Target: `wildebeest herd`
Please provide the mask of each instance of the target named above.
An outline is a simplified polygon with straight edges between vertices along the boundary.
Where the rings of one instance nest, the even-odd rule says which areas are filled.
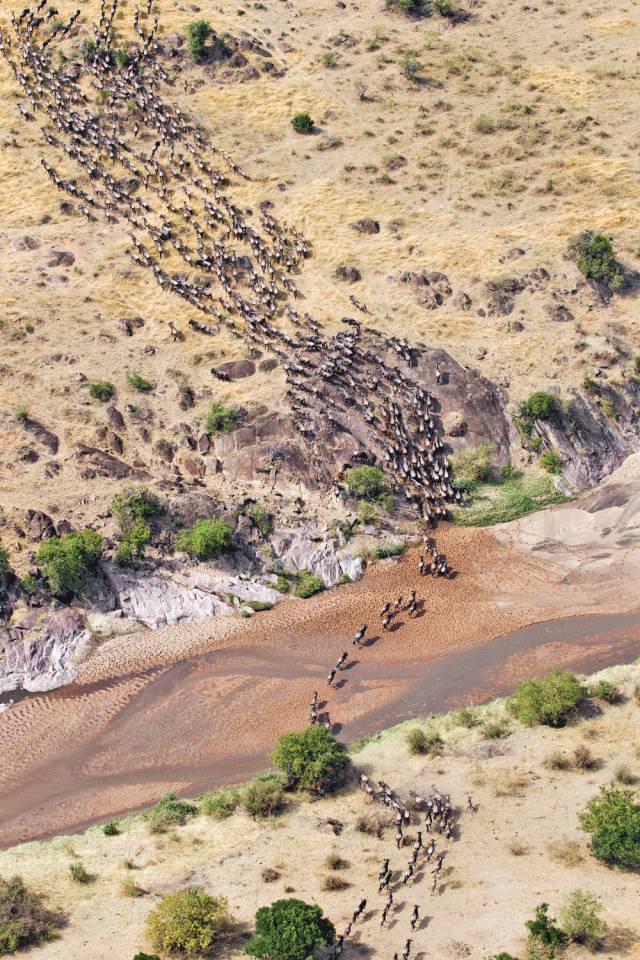
[[[309,241],[292,225],[276,220],[272,201],[263,201],[257,214],[228,198],[248,176],[191,118],[161,95],[172,83],[163,65],[157,18],[151,18],[151,0],[133,13],[134,38],[122,46],[114,25],[120,0],[102,1],[99,21],[89,35],[78,10],[65,23],[45,0],[12,16],[13,36],[0,32],[0,48],[25,96],[17,109],[28,124],[43,118],[41,133],[48,149],[41,165],[55,187],[70,197],[65,206],[94,222],[99,216],[119,229],[126,220],[130,243],[127,254],[135,264],[148,270],[162,288],[183,298],[203,316],[187,322],[205,336],[226,328],[231,336],[244,340],[252,351],[270,351],[285,371],[293,427],[308,446],[315,474],[327,480],[326,431],[348,430],[359,445],[353,459],[382,466],[396,489],[413,501],[427,523],[446,515],[447,503],[457,499],[436,421],[437,404],[431,392],[411,375],[419,352],[405,339],[386,335],[369,323],[367,306],[352,296],[351,302],[368,322],[344,315],[345,330],[330,337],[309,313],[299,314],[290,301],[300,294],[294,277],[312,250]],[[68,37],[82,57],[70,60],[58,45]],[[76,166],[77,176],[64,176],[55,165]],[[182,335],[172,320],[169,331],[174,342]],[[433,385],[443,382],[445,373],[437,366]]]

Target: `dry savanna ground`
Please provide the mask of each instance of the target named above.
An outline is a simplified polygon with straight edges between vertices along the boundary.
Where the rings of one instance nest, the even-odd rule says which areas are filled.
[[[388,12],[380,0],[337,5],[331,0],[268,1],[260,4],[186,4],[156,0],[162,35],[184,32],[191,21],[205,17],[218,32],[249,33],[271,52],[280,76],[265,74],[244,82],[178,57],[176,83],[164,93],[205,126],[216,144],[232,155],[253,177],[233,185],[230,197],[247,209],[271,198],[276,216],[298,225],[313,243],[314,254],[296,280],[304,297],[303,307],[333,330],[351,309],[349,291],[369,305],[372,321],[385,330],[449,349],[457,359],[480,368],[509,388],[513,401],[540,387],[562,392],[603,363],[614,380],[624,375],[640,342],[634,295],[618,296],[610,307],[598,306],[565,254],[569,238],[588,226],[611,233],[624,264],[634,267],[638,224],[637,20],[631,0],[586,6],[577,0],[524,4],[500,0],[465,1],[471,19],[455,24],[438,15],[416,21]],[[80,479],[73,451],[78,443],[102,445],[105,406],[88,396],[88,382],[101,377],[115,384],[115,402],[127,419],[124,457],[157,475],[173,472],[152,451],[155,439],[181,437],[180,422],[199,426],[212,398],[252,405],[277,399],[285,385],[280,371],[221,386],[208,374],[211,362],[243,358],[245,348],[220,336],[204,338],[186,325],[193,309],[162,290],[123,255],[128,242],[126,224],[91,223],[60,211],[61,200],[38,162],[46,149],[36,123],[26,124],[17,113],[18,90],[4,62],[0,66],[0,246],[4,266],[0,280],[0,464],[3,473],[2,508],[7,518],[21,520],[26,507],[40,508],[74,523],[95,515],[113,494],[113,480]],[[487,311],[486,281],[522,275],[543,265],[551,275],[536,292],[521,293],[511,318]],[[405,271],[445,271],[453,292],[438,309],[427,309],[398,277]],[[36,444],[37,460],[31,458],[32,439],[14,418],[20,406],[60,437],[56,468],[46,469],[51,457]],[[70,55],[88,35],[99,10],[98,0],[85,0],[78,35],[65,43]],[[290,116],[306,109],[317,123],[313,136],[295,135]],[[363,278],[351,287],[337,282],[333,273],[340,264],[356,265]],[[176,407],[180,383],[193,387],[197,406],[186,413]],[[126,41],[135,3],[121,0],[117,25]],[[364,216],[380,222],[377,235],[360,235],[349,225]],[[127,384],[127,374],[136,371],[155,386],[143,396]],[[418,59],[418,84],[404,78],[401,63]],[[565,304],[575,319],[559,324],[547,310]],[[145,323],[128,339],[118,321],[138,317]],[[52,250],[72,253],[72,266],[54,266]],[[175,320],[185,339],[172,344],[166,323]],[[225,476],[206,476],[207,487],[224,492]],[[23,7],[23,0],[6,0],[1,17]],[[455,305],[463,291],[473,299],[470,310]],[[61,0],[60,16],[71,14],[77,4]],[[24,249],[25,235],[36,240],[35,249]],[[239,497],[247,484],[226,491]]]
[[[576,815],[604,784],[631,782],[640,775],[639,708],[633,692],[640,680],[640,666],[611,668],[597,676],[618,684],[626,700],[559,730],[541,727],[530,729],[508,720],[502,738],[487,738],[486,725],[505,727],[505,709],[499,700],[473,712],[478,725],[469,729],[461,724],[459,713],[429,720],[445,741],[442,757],[410,757],[405,740],[408,729],[425,725],[417,720],[377,736],[352,758],[371,777],[384,779],[407,801],[409,788],[427,792],[432,784],[451,795],[457,811],[457,837],[449,843],[437,836],[438,849],[447,850],[438,891],[432,897],[428,871],[396,892],[396,908],[386,929],[380,930],[376,874],[385,856],[391,856],[391,869],[405,868],[417,826],[407,832],[406,846],[397,853],[385,810],[353,787],[320,802],[296,800],[275,820],[257,821],[238,811],[220,823],[202,815],[164,834],[154,836],[140,817],[120,822],[120,835],[108,837],[96,826],[83,834],[15,847],[0,854],[0,876],[18,874],[68,912],[68,924],[57,941],[37,949],[43,960],[83,956],[84,960],[128,959],[144,946],[145,917],[162,896],[175,889],[199,885],[212,894],[226,894],[240,933],[224,955],[241,957],[243,933],[249,930],[256,908],[288,894],[320,905],[341,930],[362,895],[369,900],[366,914],[356,927],[345,955],[391,957],[409,934],[409,912],[416,902],[423,918],[414,936],[413,956],[486,957],[502,950],[523,956],[525,925],[539,903],[548,901],[553,916],[574,888],[587,890],[600,901],[609,930],[600,948],[601,957],[640,957],[640,924],[637,874],[611,869],[592,858]],[[339,854],[347,863],[334,874],[346,882],[342,891],[325,889],[330,855]],[[71,881],[70,865],[81,864],[92,878],[85,886]],[[591,754],[592,767],[579,770],[572,758],[577,747]],[[585,947],[570,946],[567,954],[578,959],[589,955]],[[550,757],[567,757],[569,769],[555,769]],[[336,837],[328,819],[341,822],[343,831]],[[475,814],[466,811],[467,795],[478,805]],[[379,826],[380,836],[362,830],[362,825]]]

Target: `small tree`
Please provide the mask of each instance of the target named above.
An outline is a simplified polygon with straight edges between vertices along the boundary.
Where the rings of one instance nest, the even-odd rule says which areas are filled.
[[[188,48],[190,55],[194,62],[199,63],[205,59],[206,51],[206,41],[211,33],[211,28],[209,23],[203,20],[199,20],[189,25],[187,29]]]
[[[148,525],[142,521],[137,521],[124,531],[119,545],[116,551],[115,558],[116,562],[122,566],[129,566],[144,556],[145,548],[151,540],[151,531]]]
[[[237,411],[232,407],[226,406],[218,402],[214,402],[211,406],[207,415],[206,422],[206,429],[208,433],[216,435],[223,432],[228,432],[233,428],[238,416]]]
[[[539,941],[554,952],[566,939],[565,935],[561,928],[557,926],[555,919],[548,916],[548,903],[542,903],[535,909],[535,916],[533,920],[527,921],[525,925],[529,931],[530,937]]]
[[[116,494],[111,504],[111,511],[118,519],[123,529],[136,521],[147,520],[157,515],[160,511],[160,501],[147,487],[133,485],[125,488]]]
[[[614,289],[620,285],[623,279],[622,269],[615,256],[613,245],[610,239],[604,235],[588,229],[580,235],[573,245],[572,250],[576,258],[577,267],[585,277],[604,284],[609,287]]]
[[[559,918],[563,931],[573,942],[586,944],[590,949],[595,950],[599,945],[601,939],[607,929],[607,925],[600,917],[602,907],[598,900],[586,891],[579,889],[574,889],[570,894],[559,914]]]
[[[57,930],[62,924],[65,918],[61,914],[52,911],[45,906],[45,899],[41,894],[31,891],[20,877],[15,876],[9,880],[0,879],[0,955],[12,953],[24,947],[52,940],[57,936]]]
[[[268,960],[310,960],[322,946],[334,944],[336,938],[334,925],[323,915],[322,907],[307,904],[294,898],[275,901],[270,907],[262,907],[257,911],[255,919],[256,932],[245,947],[246,951],[249,955]]]
[[[282,734],[278,739],[271,758],[276,767],[289,778],[290,782],[297,788],[304,789],[316,794],[322,794],[333,789],[343,781],[348,761],[344,745],[338,742],[325,727],[314,725],[302,731]]]
[[[520,682],[514,694],[507,701],[507,710],[523,723],[529,726],[540,724],[556,727],[564,726],[587,696],[586,688],[574,674],[557,668],[544,679],[534,679]]]
[[[586,810],[579,814],[580,825],[584,831],[591,834],[590,850],[595,857],[614,866],[632,869],[640,867],[640,804],[634,800],[634,791],[612,787],[602,787],[599,796],[592,799],[588,804]]]
[[[295,132],[299,134],[307,134],[311,133],[314,127],[314,121],[308,113],[304,112],[296,113],[291,120],[291,124]]]
[[[203,889],[195,887],[175,892],[164,897],[148,917],[146,927],[147,937],[152,947],[160,952],[182,956],[190,956],[207,953],[224,939],[234,926],[228,907],[228,902],[225,897],[208,895]]]
[[[58,538],[51,538],[41,543],[36,554],[36,562],[48,580],[51,590],[55,593],[78,593],[88,578],[97,568],[98,561],[102,553],[102,538],[98,533],[88,528]]]
[[[231,531],[227,522],[220,518],[197,520],[191,527],[181,531],[176,542],[177,548],[186,552],[192,557],[201,560],[211,559],[216,557],[231,545]]]
[[[351,494],[359,499],[370,500],[376,498],[381,491],[384,474],[382,470],[375,466],[363,466],[350,469],[346,475],[346,480],[347,486]]]

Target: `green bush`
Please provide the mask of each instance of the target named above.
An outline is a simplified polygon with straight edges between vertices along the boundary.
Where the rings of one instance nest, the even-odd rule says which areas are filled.
[[[485,721],[482,726],[482,734],[485,739],[490,740],[495,740],[504,738],[508,736],[510,732],[509,724],[504,720],[497,720],[493,721]]]
[[[280,778],[271,775],[267,776],[254,778],[242,793],[242,804],[246,811],[255,818],[266,819],[275,816],[281,812],[285,805],[284,789]]]
[[[312,574],[307,570],[301,570],[296,577],[296,585],[294,589],[295,595],[301,598],[306,599],[326,589],[326,585],[324,581],[321,577]]]
[[[294,116],[291,120],[291,124],[295,132],[299,134],[310,134],[314,127],[314,121],[308,113],[305,112],[301,112],[294,115]]]
[[[274,902],[270,907],[262,907],[257,911],[255,919],[255,933],[246,945],[247,954],[266,960],[311,960],[322,946],[334,944],[336,938],[335,929],[332,923],[324,917],[322,909],[316,905],[310,905],[296,899],[282,899]]]
[[[247,511],[247,515],[252,521],[263,537],[269,536],[273,528],[273,519],[267,508],[260,504],[255,504]]]
[[[519,683],[514,694],[507,701],[507,710],[525,725],[543,724],[554,727],[561,727],[575,714],[580,704],[585,700],[587,692],[580,680],[571,672],[556,669],[543,679],[526,680]]]
[[[149,915],[146,924],[146,933],[151,946],[162,953],[190,957],[210,953],[214,947],[220,944],[232,930],[234,925],[229,911],[227,898],[220,896],[214,897],[207,894],[203,889],[196,887],[182,890],[166,895]]]
[[[221,433],[230,431],[233,427],[237,419],[238,415],[237,411],[232,407],[226,406],[218,402],[213,402],[209,410],[206,419],[206,429],[209,434],[217,435]]]
[[[125,530],[115,554],[115,559],[118,564],[122,566],[129,566],[136,560],[141,559],[144,555],[145,548],[151,540],[151,531],[148,525],[142,521],[136,521],[133,525]]]
[[[113,384],[107,381],[101,380],[90,382],[89,387],[89,393],[92,398],[103,402],[107,402],[113,397],[114,391]]]
[[[102,825],[102,830],[103,834],[108,837],[115,836],[119,835],[120,832],[117,820],[111,820]]]
[[[157,515],[160,511],[160,501],[147,487],[143,486],[132,485],[125,488],[116,494],[111,504],[111,512],[119,519],[120,524],[124,527],[136,521],[149,519]]]
[[[45,899],[41,894],[31,891],[17,875],[9,880],[0,879],[0,956],[7,955],[27,946],[50,941],[56,938],[58,929],[63,923],[63,916],[46,908],[44,904]]]
[[[536,908],[534,919],[525,923],[525,925],[529,931],[530,937],[540,941],[554,952],[566,939],[565,935],[561,928],[557,926],[555,919],[548,916],[548,903],[542,903]]]
[[[533,419],[549,419],[555,411],[555,399],[553,395],[547,392],[539,391],[530,395],[529,398],[521,402],[520,407],[521,415]]]
[[[213,793],[203,795],[200,800],[200,812],[217,820],[222,820],[228,818],[236,809],[240,801],[240,795],[238,791],[232,790],[223,790]]]
[[[278,739],[271,757],[273,763],[288,779],[296,788],[308,790],[315,794],[323,794],[333,789],[343,782],[348,762],[345,746],[338,742],[324,726],[312,725],[302,731],[282,734]]]
[[[251,600],[246,600],[248,601],[243,601],[243,605],[250,608],[256,612],[261,612],[271,610],[273,607],[273,603],[267,601]]]
[[[613,245],[610,239],[604,235],[591,230],[587,230],[581,234],[572,246],[572,251],[576,259],[577,267],[586,278],[605,284],[614,289],[620,285],[623,278],[621,266],[616,259]]]
[[[127,382],[130,387],[140,392],[146,392],[151,391],[153,387],[152,383],[137,372],[132,372],[127,377]]]
[[[425,731],[419,728],[414,728],[407,733],[406,740],[410,754],[419,755],[438,756],[442,754],[444,744],[442,739],[436,730],[429,730]]]
[[[18,407],[15,412],[16,419],[20,424],[25,425],[29,420],[29,412],[28,408],[24,407]]]
[[[96,879],[94,875],[90,874],[81,862],[74,862],[69,865],[69,871],[72,881],[81,885],[87,885],[92,883]]]
[[[561,474],[561,461],[558,453],[554,450],[542,452],[539,458],[540,465],[549,473],[553,475]]]
[[[359,505],[358,522],[362,525],[377,524],[381,520],[374,506],[369,502],[362,500]]]
[[[176,543],[177,548],[200,560],[204,560],[216,557],[231,546],[231,531],[227,522],[221,518],[199,519],[189,528],[183,530],[179,533]]]
[[[2,599],[6,593],[12,574],[10,566],[10,556],[8,550],[0,543],[0,599]]]
[[[468,481],[475,483],[486,481],[489,477],[491,469],[490,455],[495,451],[495,445],[481,444],[474,448],[465,448],[450,458],[451,465],[454,471],[457,483]]]
[[[185,822],[186,818],[197,814],[197,807],[193,804],[179,799],[174,792],[166,792],[159,800],[143,817],[149,822],[151,833],[161,833],[166,831],[169,827],[181,825]]]
[[[36,554],[36,562],[48,581],[51,590],[55,593],[77,593],[87,581],[88,577],[96,571],[99,558],[102,554],[102,538],[98,533],[88,528],[82,530],[46,540],[41,543]]]
[[[388,10],[402,13],[408,16],[419,16],[428,13],[428,7],[424,0],[385,0],[385,5]]]
[[[633,791],[612,787],[602,787],[599,796],[592,799],[585,810],[578,815],[582,829],[591,835],[590,849],[595,857],[614,866],[632,869],[640,868],[640,804],[635,800]]]
[[[350,493],[357,498],[365,500],[371,500],[377,497],[381,491],[384,478],[384,472],[378,467],[365,465],[360,467],[353,468],[348,471],[346,475],[346,482]]]
[[[128,51],[124,48],[119,48],[114,53],[114,58],[117,66],[121,69],[126,69],[130,65],[131,61],[131,57]]]
[[[600,917],[602,907],[596,898],[587,892],[580,889],[574,889],[569,895],[559,914],[559,919],[563,930],[567,937],[574,942],[584,944],[592,950],[597,949],[603,936],[607,929],[607,925]]]
[[[81,51],[82,57],[85,62],[89,62],[93,60],[96,54],[96,44],[94,40],[88,38],[83,41]]]
[[[432,0],[434,10],[442,16],[451,19],[455,18],[460,12],[456,4],[451,1],[453,0]]]
[[[204,60],[206,52],[206,41],[211,33],[211,28],[209,23],[203,20],[199,20],[189,25],[187,29],[187,36],[189,53],[194,62],[198,63]]]
[[[609,681],[605,680],[601,680],[596,683],[591,692],[592,696],[602,700],[611,705],[616,705],[622,702],[622,695],[618,687]]]
[[[389,544],[380,544],[375,546],[373,553],[375,559],[379,560],[401,556],[406,552],[406,547],[404,544],[396,543],[391,543]]]
[[[138,952],[133,958],[133,960],[160,960],[160,958],[157,954],[151,955],[146,953]]]

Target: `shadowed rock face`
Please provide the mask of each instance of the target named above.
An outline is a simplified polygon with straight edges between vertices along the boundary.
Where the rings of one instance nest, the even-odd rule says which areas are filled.
[[[0,629],[0,692],[14,689],[20,686],[32,691],[53,689],[70,682],[75,676],[74,658],[82,646],[89,642],[90,634],[85,628],[85,618],[79,611],[69,608],[53,609],[47,608],[42,610],[30,610],[24,611],[19,623]]]

